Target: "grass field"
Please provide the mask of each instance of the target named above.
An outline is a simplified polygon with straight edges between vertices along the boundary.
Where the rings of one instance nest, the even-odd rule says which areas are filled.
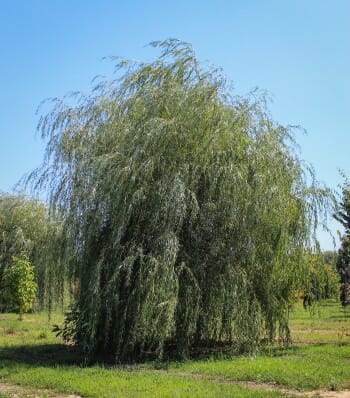
[[[249,397],[284,397],[289,396],[350,397],[350,391],[340,391],[350,388],[350,318],[341,308],[339,304],[333,301],[326,301],[312,316],[297,305],[291,314],[292,335],[295,343],[287,348],[277,346],[269,349],[254,359],[246,356],[219,359],[209,358],[202,360],[163,363],[155,362],[134,366],[107,367],[99,366],[84,367],[79,364],[76,353],[72,347],[65,346],[51,331],[51,327],[46,314],[28,314],[23,322],[17,321],[15,314],[0,314],[0,398],[19,397],[64,397],[73,394],[84,397]],[[54,314],[51,323],[62,322],[62,315]],[[325,391],[336,391],[329,394]]]

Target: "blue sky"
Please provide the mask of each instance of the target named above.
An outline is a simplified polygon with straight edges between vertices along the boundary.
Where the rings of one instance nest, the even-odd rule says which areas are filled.
[[[110,75],[114,65],[101,59],[105,56],[118,55],[128,58],[150,60],[158,54],[145,45],[151,41],[174,37],[191,43],[199,59],[222,67],[225,73],[234,83],[237,93],[243,94],[256,87],[268,90],[273,100],[270,108],[274,118],[284,124],[300,125],[308,131],[308,136],[297,136],[303,158],[313,164],[318,178],[334,190],[342,181],[338,168],[350,176],[349,150],[350,146],[350,23],[350,0],[217,0],[213,1],[179,0],[175,2],[157,1],[59,0],[0,0],[0,190],[9,191],[23,175],[39,165],[43,156],[44,145],[35,134],[38,117],[35,113],[40,102],[47,97],[60,97],[72,90],[88,91],[92,77],[98,74]],[[323,248],[332,249],[332,239],[322,232],[320,239]],[[333,221],[330,226],[334,232],[340,227]]]

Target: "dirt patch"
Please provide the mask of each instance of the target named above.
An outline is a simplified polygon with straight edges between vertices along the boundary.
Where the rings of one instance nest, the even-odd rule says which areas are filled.
[[[336,391],[328,391],[320,390],[318,391],[314,391],[303,393],[305,395],[301,395],[305,397],[324,398],[349,398],[350,396],[350,390]]]
[[[19,385],[7,383],[2,383],[1,381],[0,386],[0,392],[9,394],[12,398],[16,398],[20,395],[29,398],[39,398],[45,396],[45,395],[50,398],[83,398],[79,396],[72,394],[68,395],[56,393],[56,392],[46,389],[33,389],[24,387]]]
[[[287,394],[297,397],[314,398],[350,398],[350,390],[335,391],[317,390],[310,391],[304,392],[297,390],[284,388],[280,386],[266,383],[252,382],[244,382],[242,383],[238,382],[237,384],[247,387],[251,389],[270,391],[276,391]]]
[[[297,397],[314,398],[350,398],[350,390],[332,391],[321,390],[305,391],[301,391],[293,389],[285,388],[281,386],[273,384],[247,381],[248,382],[236,382],[235,384],[252,389],[259,390],[272,391],[276,391],[293,396]]]

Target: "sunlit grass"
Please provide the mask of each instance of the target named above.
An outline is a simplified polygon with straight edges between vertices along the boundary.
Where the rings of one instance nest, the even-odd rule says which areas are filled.
[[[22,346],[29,345],[54,344],[60,342],[52,332],[52,325],[56,323],[61,323],[63,319],[63,314],[56,312],[50,315],[50,321],[47,313],[26,314],[23,321],[18,321],[18,315],[14,314],[0,314],[0,347]]]
[[[171,366],[175,371],[206,375],[212,377],[219,377],[235,381],[251,380],[259,382],[270,383],[297,389],[310,390],[321,388],[331,390],[341,388],[350,381],[350,346],[339,346],[324,345],[318,346],[293,347],[291,349],[273,352],[269,355],[261,355],[254,359],[241,356],[225,360],[189,361],[180,365],[178,364]]]
[[[334,344],[343,343],[350,343],[350,314],[349,309],[343,309],[339,302],[332,300],[327,300],[319,306],[315,306],[311,311],[306,311],[300,303],[294,306],[290,314],[291,318],[290,324],[292,329],[292,336],[294,343],[316,344],[325,343],[330,343]]]
[[[22,385],[27,388],[46,389],[63,393],[73,393],[87,397],[240,397],[281,397],[284,393],[244,388],[236,382],[251,381],[259,383],[269,383],[271,387],[304,390],[324,389],[331,390],[349,387],[350,375],[350,346],[347,331],[350,326],[350,319],[346,317],[338,302],[328,301],[311,316],[299,305],[295,306],[291,315],[292,334],[295,341],[300,341],[288,348],[276,347],[270,349],[254,358],[243,356],[221,359],[190,360],[186,362],[150,363],[125,367],[110,367],[99,365],[83,368],[80,355],[71,347],[66,346],[51,332],[52,324],[62,322],[62,314],[54,313],[50,322],[46,314],[27,314],[23,322],[18,321],[16,314],[0,314],[0,381]],[[10,397],[5,391],[0,398]]]
[[[199,380],[167,374],[160,371],[128,371],[120,369],[106,369],[100,366],[96,366],[88,368],[82,368],[77,366],[67,367],[63,366],[57,367],[30,366],[23,364],[14,364],[11,360],[4,363],[7,370],[1,369],[0,376],[11,382],[38,388],[46,388],[66,393],[74,393],[89,397],[109,398],[120,397],[243,397],[280,397],[278,392],[254,391],[238,386],[204,380]]]
[[[39,389],[48,389],[63,393],[74,393],[88,397],[112,398],[117,397],[242,397],[262,398],[281,397],[281,393],[266,391],[254,391],[240,386],[214,382],[209,380],[199,380],[163,372],[154,369],[152,364],[148,369],[142,369],[138,366],[125,368],[106,368],[102,366],[84,367],[79,366],[80,359],[73,350],[64,346],[60,340],[51,332],[52,324],[62,320],[62,314],[53,314],[52,321],[48,322],[47,314],[28,314],[23,322],[19,322],[15,314],[1,314],[0,319],[0,381],[8,382]],[[9,397],[5,392],[1,398]],[[70,365],[66,363],[77,363]]]

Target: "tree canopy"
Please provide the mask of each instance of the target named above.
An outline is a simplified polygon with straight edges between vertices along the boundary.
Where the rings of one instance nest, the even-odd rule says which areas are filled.
[[[201,65],[189,44],[174,40],[152,43],[162,54],[153,62],[117,61],[117,77],[113,81],[100,80],[89,95],[75,94],[74,105],[69,105],[63,100],[54,100],[52,111],[42,117],[39,126],[43,139],[47,140],[47,152],[42,166],[29,177],[36,189],[48,189],[51,208],[59,211],[63,218],[65,231],[73,256],[70,262],[78,289],[77,301],[69,320],[73,338],[89,359],[99,355],[112,355],[116,361],[125,361],[149,355],[161,357],[166,347],[172,347],[179,356],[187,356],[195,345],[219,341],[230,342],[237,349],[256,349],[262,338],[274,339],[277,329],[283,339],[289,339],[288,306],[303,287],[308,274],[304,259],[305,249],[312,245],[310,236],[320,211],[328,207],[327,191],[319,187],[294,149],[293,130],[274,122],[267,111],[265,96],[256,91],[244,97],[235,95],[220,70]]]
[[[339,249],[336,263],[336,267],[339,274],[341,283],[340,298],[341,302],[344,307],[350,305],[350,188],[350,184],[347,179],[343,187],[342,200],[339,205],[338,211],[334,214],[334,218],[344,226],[345,232],[341,239],[341,245]]]
[[[4,293],[3,278],[6,268],[10,266],[13,262],[13,258],[21,259],[23,256],[28,257],[28,261],[35,265],[36,282],[38,283],[37,298],[37,304],[41,307],[51,302],[52,300],[57,301],[62,297],[62,276],[64,273],[59,261],[63,257],[58,254],[61,252],[60,244],[62,236],[59,232],[61,229],[60,223],[51,218],[47,206],[42,202],[30,198],[20,194],[16,195],[3,193],[0,196],[0,309],[9,309],[7,301],[2,293]],[[60,277],[56,277],[59,273]]]
[[[34,270],[34,266],[31,264],[26,256],[22,254],[21,258],[13,257],[10,264],[5,269],[3,276],[3,283],[4,297],[6,302],[9,307],[12,306],[14,310],[18,312],[19,316],[19,320],[23,320],[23,314],[32,308],[37,288],[37,285],[35,281]]]

